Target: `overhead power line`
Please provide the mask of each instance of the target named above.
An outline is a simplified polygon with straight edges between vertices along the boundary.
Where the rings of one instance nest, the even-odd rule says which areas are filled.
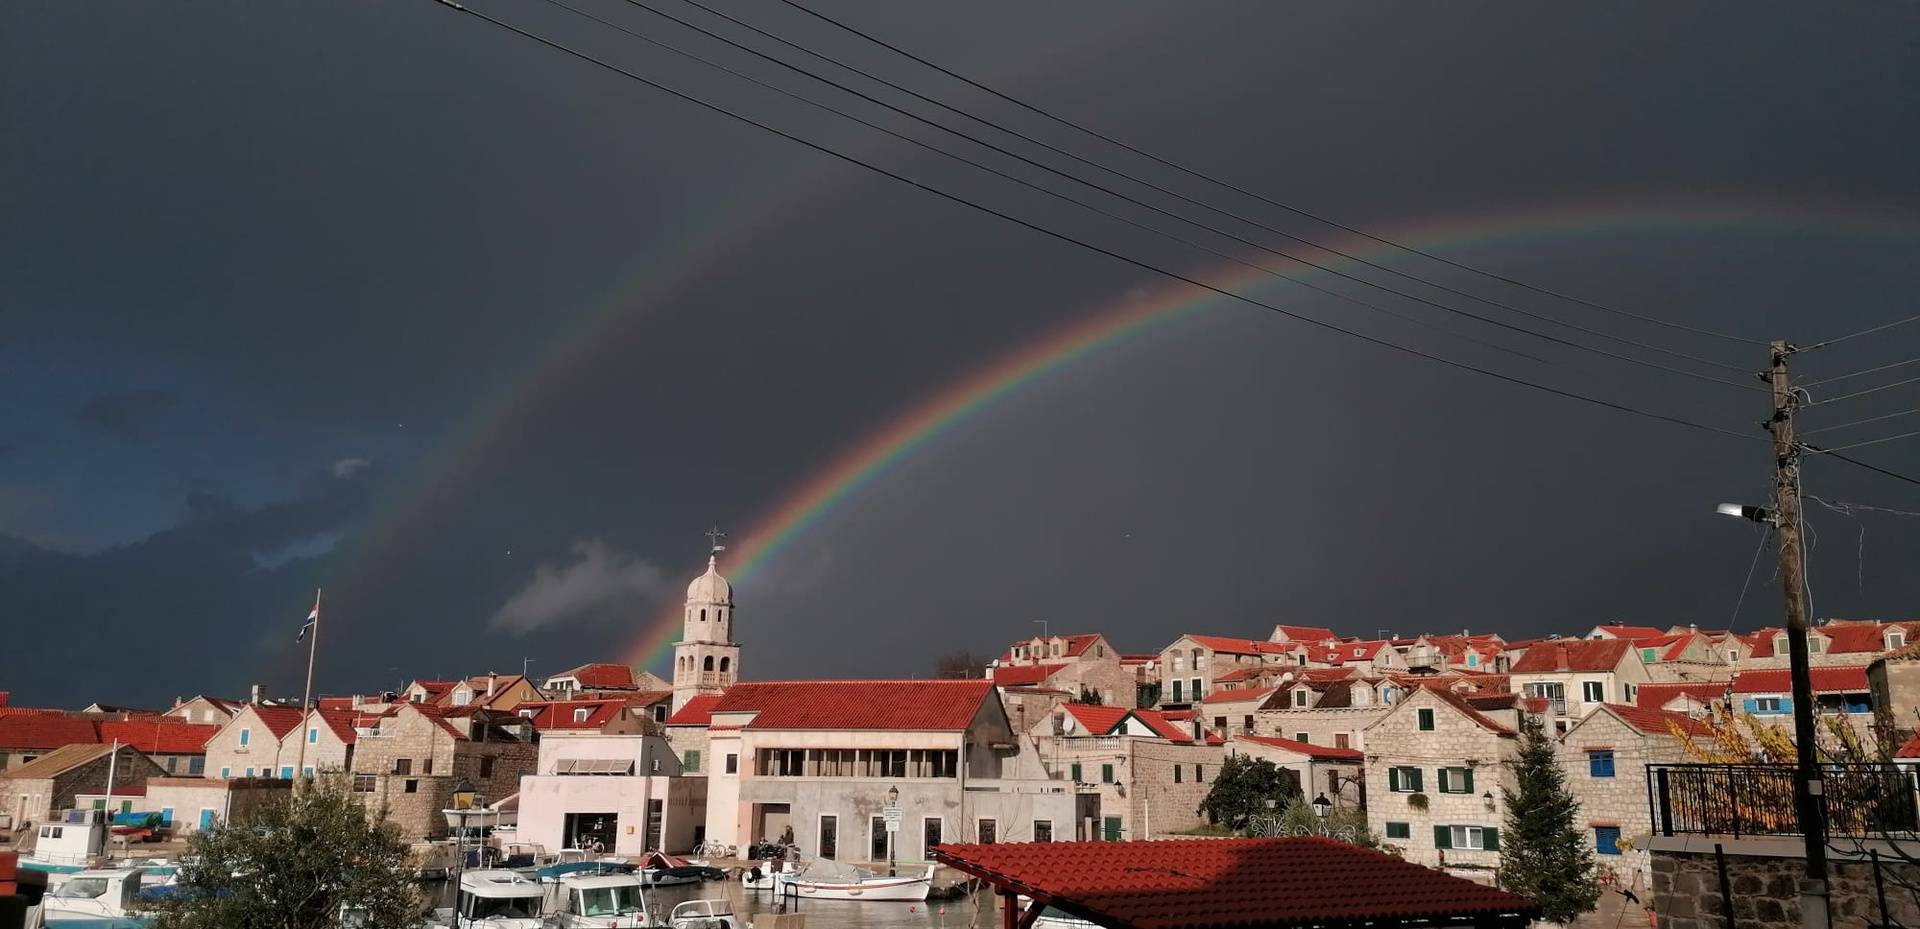
[[[1269,304],[1048,228],[994,208],[976,202],[778,128],[754,118],[680,90],[563,43],[528,30],[452,0],[432,0],[450,9],[470,15],[494,26],[635,81],[692,104],[739,121],[808,148],[959,205],[1138,268],[1358,340],[1499,380],[1588,404],[1703,431],[1745,440],[1756,438],[1748,434],[1643,409],[1542,384],[1417,349]]]
[[[1881,365],[1813,381],[1800,385],[1803,388],[1810,388],[1837,381],[1880,372],[1913,364],[1920,363],[1920,357],[1915,357],[1896,362]]]
[[[1903,410],[1809,430],[1802,430],[1800,435],[1811,435],[1848,428],[1888,419],[1912,415],[1920,412],[1920,408]]]
[[[1828,451],[1819,447],[1808,444],[1802,444],[1802,448],[1830,459],[1842,461],[1879,474],[1916,485],[1920,485],[1920,478],[1898,473],[1837,452]]]
[[[1075,183],[1174,220],[1223,236],[1251,248],[1313,268],[1351,282],[1441,310],[1575,349],[1652,369],[1744,390],[1762,389],[1759,385],[1717,377],[1653,362],[1550,335],[1471,312],[1348,273],[1290,252],[1279,250],[1217,226],[1176,213],[1123,192],[1069,173],[976,136],[932,120],[837,81],[739,42],[655,7],[643,0],[624,0],[629,4],[783,68],[862,99],[893,112]],[[1233,218],[1330,253],[1452,293],[1525,316],[1616,341],[1743,373],[1745,369],[1669,350],[1568,323],[1549,317],[1424,280],[1294,236],[1231,213],[1224,213]],[[1143,185],[1208,209],[1213,208],[1142,180],[1107,168],[1013,131],[1002,129],[988,122],[853,67],[840,64],[834,60],[691,0],[684,1],[817,58],[866,76],[873,80],[1007,133]],[[545,1],[628,34],[671,49],[670,45],[638,35],[629,30],[555,0]],[[959,159],[1002,177],[1098,211],[1084,202],[1057,193],[964,159]],[[872,123],[829,106],[801,97],[796,98],[877,129]],[[882,129],[890,135],[950,157],[959,157],[918,140]],[[1253,267],[1298,282],[1298,279],[1258,266]],[[712,63],[676,49],[672,50],[712,65]],[[719,65],[713,65],[729,73],[744,77],[737,72]],[[771,86],[752,78],[744,78],[762,86]],[[1150,227],[1139,226],[1163,235]],[[1224,254],[1209,249],[1214,255]],[[778,91],[790,96],[796,96],[784,91]],[[1112,213],[1102,213],[1114,218]]]
[[[1187,175],[1325,225],[1465,271],[1540,294],[1597,310],[1677,330],[1753,345],[1766,345],[1766,340],[1748,338],[1673,322],[1616,308],[1509,277],[1389,239],[1264,195],[1180,164],[1005,93],[793,0],[780,0],[786,5],[1032,113]]]
[[[1920,430],[1900,434],[1861,441],[1828,449],[1815,450],[1817,454],[1826,454],[1879,444],[1902,439],[1920,436]]]
[[[1833,345],[1856,338],[1920,320],[1920,314],[1908,317],[1820,342],[1804,347],[1799,351],[1808,351]]]
[[[1805,406],[1815,406],[1838,402],[1872,394],[1914,383],[1920,383],[1920,377],[1914,377],[1892,382],[1874,387],[1832,397],[1812,401]]]
[[[1406,314],[1311,282],[1263,264],[1259,264],[1138,221],[1001,170],[974,159],[945,150],[833,106],[789,90],[557,0],[543,0],[549,4],[669,52],[704,65],[773,92],[843,118],[883,134],[1108,218],[1213,256],[1285,280],[1314,291],[1394,318],[1476,344],[1552,367],[1552,361],[1513,348],[1460,333],[1412,315]],[[1496,320],[1483,321],[1528,335],[1537,333]],[[1483,319],[1467,312],[1470,318]]]

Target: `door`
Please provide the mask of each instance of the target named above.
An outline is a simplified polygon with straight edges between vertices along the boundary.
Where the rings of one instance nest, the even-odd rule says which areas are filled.
[[[923,858],[931,860],[931,849],[942,842],[943,821],[936,817],[925,817],[923,821]]]
[[[837,815],[823,815],[820,817],[818,850],[817,857],[828,859],[837,859]]]

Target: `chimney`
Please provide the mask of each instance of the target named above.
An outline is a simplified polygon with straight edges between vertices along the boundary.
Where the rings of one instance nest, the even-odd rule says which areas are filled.
[[[250,686],[249,704],[259,707],[263,702],[263,685],[257,683]]]
[[[1694,633],[1698,633],[1698,628],[1697,623],[1690,623],[1689,626],[1690,632]]]
[[[495,691],[497,686],[497,673],[490,671],[487,678],[487,683],[486,696],[490,698],[495,695]]]
[[[10,694],[8,691],[0,691],[0,708],[4,708],[7,707]]]

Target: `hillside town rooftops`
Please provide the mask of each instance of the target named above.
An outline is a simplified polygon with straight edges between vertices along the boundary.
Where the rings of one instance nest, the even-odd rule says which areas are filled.
[[[1479,926],[1523,926],[1540,913],[1539,907],[1522,897],[1326,837],[1274,838],[1052,843],[944,844],[932,849],[933,859],[991,883],[1002,894],[1020,894],[1103,926],[1133,929],[1209,929],[1373,924],[1382,927],[1463,919]]]

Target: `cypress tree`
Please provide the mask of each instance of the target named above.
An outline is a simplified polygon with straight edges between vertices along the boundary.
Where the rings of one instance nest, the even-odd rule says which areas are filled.
[[[1578,804],[1568,789],[1551,740],[1541,721],[1523,712],[1521,720],[1521,748],[1514,766],[1516,789],[1501,788],[1507,812],[1501,843],[1500,883],[1504,888],[1529,898],[1542,906],[1546,920],[1564,924],[1595,907],[1600,892],[1594,876],[1593,852],[1577,822]]]

